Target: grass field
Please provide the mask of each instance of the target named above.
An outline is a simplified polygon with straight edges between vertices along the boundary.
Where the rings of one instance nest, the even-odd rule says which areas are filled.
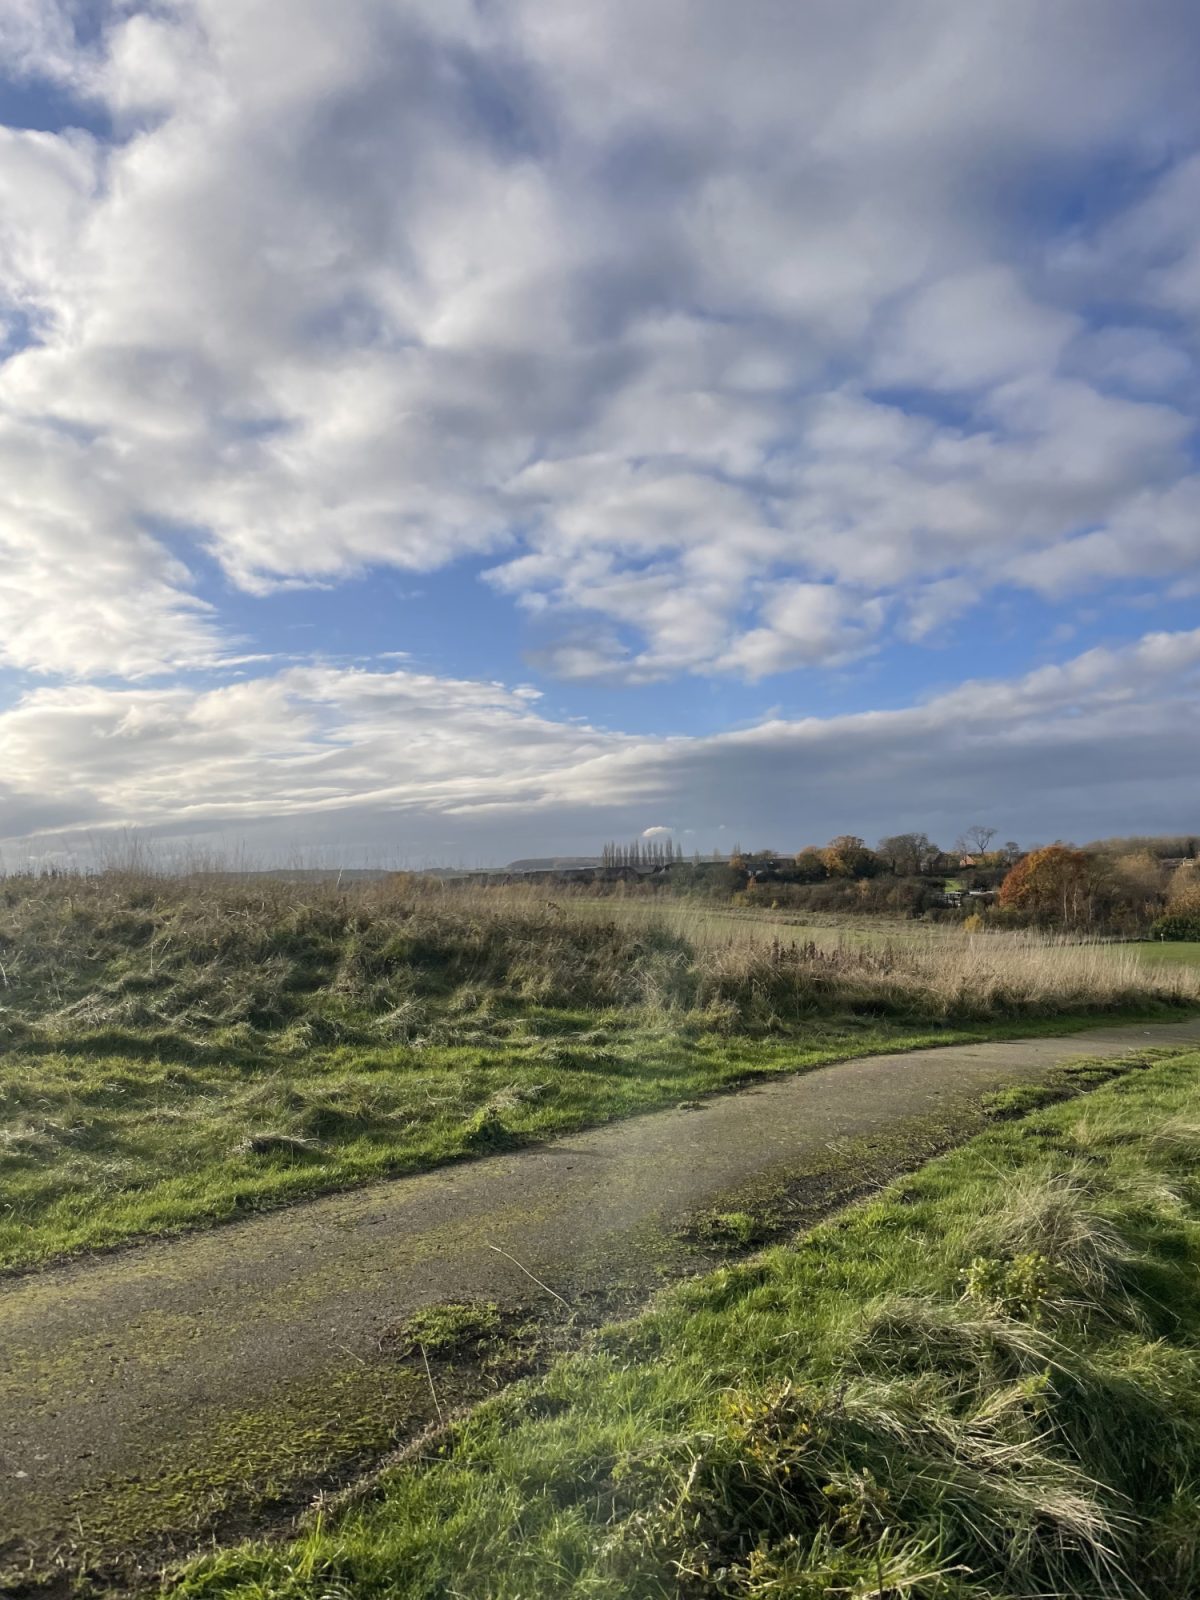
[[[6,879],[0,894],[0,1267],[23,1267],[65,1252],[227,1218],[248,1210],[649,1109],[766,1073],[887,1049],[1066,1027],[1088,1018],[1153,1013],[1200,1003],[1200,975],[1185,967],[1150,969],[1110,948],[1053,946],[1017,939],[918,938],[853,945],[832,928],[817,939],[763,917],[658,910],[645,902],[549,902],[544,895],[446,892],[411,882],[357,887],[113,874],[94,878]]]
[[[696,943],[732,943],[810,942],[827,949],[840,945],[878,947],[895,946],[934,952],[958,949],[971,939],[957,922],[927,922],[879,915],[854,917],[776,909],[706,906],[680,901],[633,899],[604,901],[605,914],[636,927],[656,920]],[[1120,962],[1132,957],[1144,962],[1200,967],[1200,942],[1086,940],[1075,936],[1032,938],[1042,950],[1060,945],[1094,950]],[[983,936],[991,943],[1020,949],[1030,943],[1030,936],[990,932]],[[564,909],[576,915],[595,915],[595,900],[563,898]]]
[[[1135,945],[1124,947],[1133,950],[1141,961],[1158,965],[1178,965],[1200,967],[1200,942],[1179,941],[1175,942],[1144,941]]]
[[[416,1457],[392,1469],[340,1516],[318,1517],[298,1542],[217,1552],[179,1574],[171,1590],[187,1600],[529,1600],[793,1600],[830,1595],[921,1600],[998,1600],[1051,1595],[1177,1600],[1200,1586],[1200,1055],[1191,1053],[1137,1071],[1088,1097],[1003,1124],[796,1242],[668,1293],[646,1316],[600,1333],[588,1349],[483,1406]]]
[[[962,942],[961,928],[951,924],[919,923],[911,919],[854,917],[764,908],[740,908],[661,898],[615,897],[601,901],[582,895],[563,895],[559,901],[566,914],[585,919],[595,917],[600,906],[604,916],[632,929],[658,924],[699,945],[795,943],[812,942],[823,948],[895,945],[928,948]]]

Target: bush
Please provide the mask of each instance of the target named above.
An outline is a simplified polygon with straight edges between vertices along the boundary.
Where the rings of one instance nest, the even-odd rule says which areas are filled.
[[[1157,940],[1177,942],[1200,942],[1200,906],[1192,909],[1166,913],[1153,923],[1150,930],[1150,937]]]

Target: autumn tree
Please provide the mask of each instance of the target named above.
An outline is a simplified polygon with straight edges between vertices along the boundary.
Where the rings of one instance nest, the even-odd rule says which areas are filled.
[[[1128,853],[1113,861],[1112,870],[1119,887],[1128,898],[1149,902],[1162,899],[1165,889],[1165,874],[1158,859],[1145,849]]]
[[[796,854],[794,870],[796,881],[803,883],[813,883],[823,881],[829,874],[823,858],[822,852],[812,845]]]
[[[1200,867],[1194,859],[1186,861],[1175,871],[1170,881],[1166,913],[1155,921],[1150,930],[1151,937],[1172,940],[1200,941]]]
[[[835,877],[856,878],[870,876],[877,867],[877,859],[873,852],[866,847],[864,840],[856,836],[844,835],[835,837],[821,852],[821,858],[829,875]]]
[[[1093,919],[1098,881],[1096,865],[1086,853],[1060,845],[1052,845],[1033,852],[1010,869],[1000,887],[999,900],[1002,907],[1022,912],[1039,921],[1069,927],[1086,924]]]

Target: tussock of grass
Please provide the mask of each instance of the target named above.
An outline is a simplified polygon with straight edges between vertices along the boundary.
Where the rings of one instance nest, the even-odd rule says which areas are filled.
[[[423,1351],[428,1355],[446,1357],[462,1351],[477,1351],[497,1338],[501,1328],[501,1313],[497,1303],[486,1301],[436,1303],[415,1313],[391,1335],[389,1340],[400,1352]]]
[[[374,1497],[289,1545],[227,1550],[187,1568],[174,1587],[189,1600],[435,1599],[778,1600],[833,1595],[924,1600],[1012,1600],[1018,1596],[1082,1595],[1117,1600],[1174,1600],[1200,1587],[1200,1195],[1190,1186],[1200,1097],[1200,1054],[1164,1061],[1096,1092],[1083,1112],[1068,1103],[993,1130],[796,1243],[669,1293],[648,1316],[600,1333],[591,1349],[512,1389],[456,1427],[439,1455],[388,1472]],[[985,1294],[983,1263],[993,1279],[1038,1292]]]
[[[764,938],[752,921],[689,924],[644,903],[549,901],[542,892],[465,891],[407,878],[341,888],[329,882],[114,874],[0,880],[0,1268],[221,1218],[331,1188],[495,1149],[685,1099],[765,1071],[1080,1018],[1200,1003],[1200,977],[1184,968],[1150,971],[1109,952],[1001,939],[871,946]]]
[[[274,1132],[251,1133],[243,1143],[242,1148],[246,1153],[257,1156],[281,1155],[291,1158],[306,1158],[318,1153],[314,1141]]]
[[[1024,1310],[1044,1314],[1050,1309],[1060,1319],[1076,1306],[1084,1315],[1125,1300],[1123,1285],[1126,1269],[1137,1258],[1118,1224],[1102,1212],[1103,1182],[1079,1164],[1061,1171],[1023,1173],[1014,1178],[998,1211],[980,1226],[978,1242],[987,1257],[1006,1263],[1028,1263],[1045,1284],[1043,1292],[1025,1298]]]

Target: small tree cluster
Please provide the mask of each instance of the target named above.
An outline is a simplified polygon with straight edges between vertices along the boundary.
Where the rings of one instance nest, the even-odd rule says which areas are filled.
[[[1200,868],[1193,857],[1176,870],[1169,883],[1166,912],[1151,925],[1150,933],[1153,938],[1178,941],[1200,941]]]
[[[897,876],[915,877],[929,874],[933,871],[942,854],[940,848],[931,842],[927,834],[923,832],[912,832],[881,838],[876,849],[877,857]]]
[[[878,859],[861,838],[851,835],[840,835],[831,840],[821,853],[821,858],[830,877],[861,878],[873,876],[879,867]]]

